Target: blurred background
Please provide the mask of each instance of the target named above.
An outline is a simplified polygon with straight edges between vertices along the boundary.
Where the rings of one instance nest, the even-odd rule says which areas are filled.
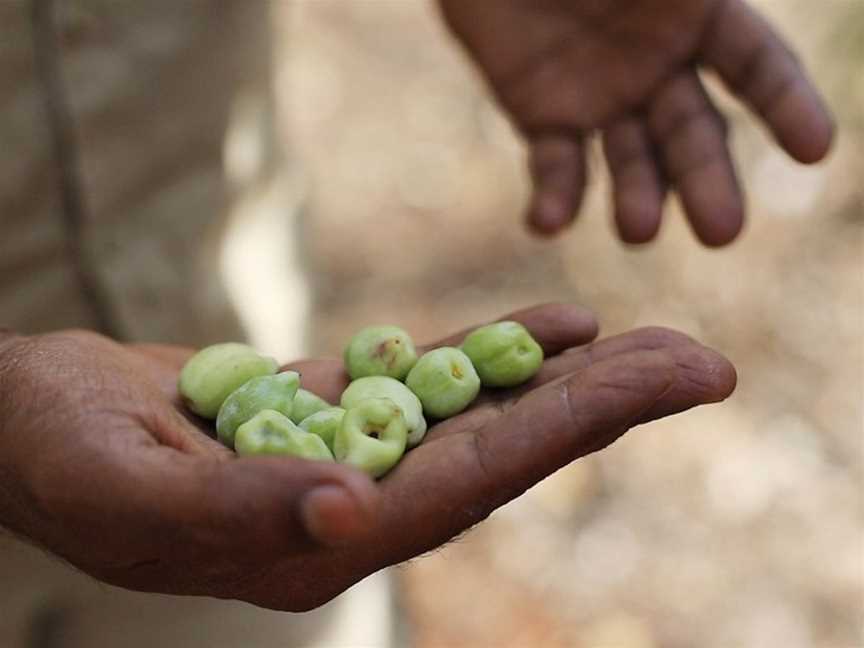
[[[805,169],[786,159],[742,108],[713,86],[733,124],[732,145],[748,195],[749,221],[741,238],[730,248],[710,251],[696,244],[677,207],[672,204],[656,244],[632,249],[617,242],[612,226],[607,177],[596,155],[589,198],[575,227],[557,241],[536,240],[520,224],[528,192],[522,148],[427,2],[406,0],[320,0],[283,5],[284,54],[275,57],[280,113],[303,178],[304,205],[300,224],[311,291],[309,351],[334,354],[357,327],[370,322],[399,322],[422,340],[544,300],[574,300],[595,310],[605,336],[650,323],[678,328],[727,354],[739,369],[739,388],[729,401],[637,429],[610,448],[558,472],[459,541],[397,571],[401,598],[418,646],[613,646],[619,648],[848,647],[864,645],[864,536],[862,532],[862,408],[864,260],[864,3],[854,0],[756,2],[797,48],[840,120],[838,143],[827,164]]]
[[[122,338],[201,343],[244,337],[286,361],[303,355],[338,354],[351,334],[366,323],[399,323],[421,342],[544,300],[576,301],[596,311],[605,336],[648,324],[681,329],[728,356],[740,371],[738,389],[729,401],[636,429],[610,448],[559,471],[458,541],[392,572],[395,591],[390,619],[367,613],[387,600],[362,589],[366,612],[345,617],[349,635],[361,624],[395,624],[399,630],[368,628],[363,640],[325,639],[314,645],[378,645],[387,639],[421,648],[468,646],[618,648],[850,648],[864,646],[864,409],[864,1],[759,0],[755,2],[793,43],[837,115],[840,136],[828,162],[807,169],[785,159],[750,116],[712,81],[711,87],[731,121],[733,150],[748,197],[748,227],[732,247],[713,251],[697,245],[675,204],[670,204],[658,241],[645,247],[625,247],[613,234],[606,173],[595,153],[588,197],[576,225],[557,240],[536,240],[521,224],[529,189],[521,144],[426,0],[305,0],[226,4],[76,0],[55,5],[54,27],[43,11],[51,0],[11,0],[0,4],[0,62],[10,60],[0,90],[7,122],[1,217],[10,233],[0,244],[0,301],[17,329],[35,331],[70,325],[98,327]],[[96,640],[50,643],[75,608],[35,587],[19,600],[39,604],[30,646],[97,646]],[[24,632],[11,615],[0,622],[0,642]],[[116,623],[102,608],[88,623]],[[131,615],[148,618],[143,604]],[[7,570],[0,583],[17,583]]]

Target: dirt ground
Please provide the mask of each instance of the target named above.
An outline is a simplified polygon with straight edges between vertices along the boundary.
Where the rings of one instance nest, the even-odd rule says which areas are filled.
[[[637,429],[607,450],[563,469],[459,541],[398,570],[401,598],[419,648],[470,646],[613,646],[621,648],[848,647],[864,645],[861,629],[864,565],[862,549],[862,389],[864,158],[864,4],[856,0],[758,2],[797,46],[838,116],[841,136],[828,163],[804,169],[783,158],[745,111],[715,87],[733,121],[732,143],[748,194],[749,220],[744,236],[730,248],[717,251],[698,246],[672,204],[658,242],[643,248],[626,248],[612,236],[606,178],[598,163],[580,221],[558,241],[535,240],[520,225],[527,192],[522,149],[458,50],[452,47],[428,4],[417,0],[315,0],[280,12],[287,50],[280,55],[277,87],[306,192],[303,225],[313,285],[311,350],[332,353],[362,323],[399,322],[422,340],[544,300],[575,300],[597,311],[604,336],[651,323],[678,328],[723,351],[737,366],[741,381],[730,401]]]

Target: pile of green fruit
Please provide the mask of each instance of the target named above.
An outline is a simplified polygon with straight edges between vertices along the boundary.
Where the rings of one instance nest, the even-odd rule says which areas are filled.
[[[198,415],[215,421],[218,440],[241,456],[260,455],[290,455],[314,460],[335,461],[352,465],[374,477],[380,477],[397,464],[406,450],[420,444],[428,428],[424,415],[438,420],[454,416],[469,406],[483,387],[514,387],[532,378],[543,362],[543,350],[520,323],[506,321],[483,326],[470,333],[459,347],[439,347],[418,357],[414,343],[405,331],[395,326],[376,326],[363,329],[351,339],[344,353],[345,367],[352,381],[341,396],[339,407],[300,387],[300,374],[292,371],[278,372],[278,362],[241,343],[222,343],[202,349],[187,362],[180,375],[179,390],[187,406]]]

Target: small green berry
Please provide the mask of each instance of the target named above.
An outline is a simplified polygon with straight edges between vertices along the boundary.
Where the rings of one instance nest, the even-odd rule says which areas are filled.
[[[542,365],[544,358],[543,350],[523,325],[510,321],[503,321],[481,327],[470,333],[463,342],[461,348],[471,360],[484,386],[497,387],[511,387],[524,383],[536,374]]]
[[[295,395],[294,399],[292,412],[290,416],[293,423],[298,424],[306,418],[319,411],[332,407],[332,405],[315,394],[307,390],[300,388]]]
[[[374,398],[388,398],[402,408],[408,428],[408,448],[413,447],[419,444],[425,435],[427,427],[423,414],[422,404],[415,394],[411,390],[398,380],[384,376],[371,376],[356,379],[346,388],[341,397],[341,406],[347,410],[355,406],[365,399]]]
[[[216,422],[218,439],[226,446],[233,449],[234,445],[234,436],[237,428],[263,410],[275,410],[286,416],[291,416],[293,401],[300,384],[300,376],[297,372],[287,371],[276,375],[259,376],[251,379],[235,390],[226,398],[219,411]]]
[[[281,413],[273,410],[263,410],[238,428],[235,435],[235,448],[239,456],[272,455],[286,455],[315,460],[333,461],[333,455],[319,436],[302,430]]]
[[[440,347],[424,354],[408,375],[405,383],[417,396],[422,404],[424,413],[439,419],[450,417],[464,410],[476,397],[480,389],[480,380],[468,356],[458,349],[451,347]]]
[[[299,427],[322,438],[328,447],[333,451],[334,438],[336,433],[340,426],[346,410],[340,407],[331,407],[327,409],[319,411],[305,418],[299,425]]]
[[[407,426],[402,408],[388,398],[369,398],[347,410],[334,440],[334,454],[338,462],[351,465],[365,472],[374,478],[380,477],[392,468],[400,459],[405,451],[407,439]]]
[[[397,326],[371,326],[363,329],[353,336],[344,353],[344,362],[348,373],[352,379],[370,376],[387,376],[400,380],[404,378],[417,360],[417,355],[414,344],[407,332]]]
[[[215,419],[224,401],[229,394],[252,378],[259,376],[276,374],[279,365],[275,359],[261,355],[250,346],[238,343],[221,343],[204,348],[191,357],[184,366],[180,374],[179,385],[180,393],[191,410],[204,418]]]

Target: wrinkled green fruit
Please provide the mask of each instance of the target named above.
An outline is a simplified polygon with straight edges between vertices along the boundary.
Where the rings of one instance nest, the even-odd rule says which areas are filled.
[[[279,412],[272,410],[263,410],[238,428],[235,435],[235,448],[238,456],[275,455],[285,455],[320,461],[333,461],[332,453],[321,438],[301,429]]]
[[[191,357],[184,366],[181,372],[179,382],[179,391],[189,408],[204,418],[215,419],[225,399],[236,389],[254,377],[275,374],[279,366],[275,359],[261,355],[250,346],[238,343],[221,343],[204,348]]]
[[[292,412],[294,398],[300,383],[300,376],[297,372],[288,371],[274,375],[260,376],[251,379],[231,393],[225,400],[219,411],[216,422],[218,439],[229,448],[234,448],[234,438],[237,428],[263,410],[274,410],[288,417]]]
[[[310,391],[300,388],[296,393],[294,399],[292,412],[290,418],[295,424],[298,424],[308,417],[317,412],[333,407],[334,406]]]
[[[334,445],[334,438],[337,431],[339,429],[346,410],[340,407],[332,407],[315,413],[309,416],[299,423],[299,427],[307,431],[320,437],[332,452]]]
[[[382,476],[398,463],[406,448],[407,438],[407,426],[402,408],[388,398],[369,398],[347,410],[334,440],[334,454],[338,462],[353,466],[365,472],[374,478]]]
[[[466,354],[454,347],[441,347],[423,354],[406,379],[406,384],[421,401],[424,413],[435,418],[443,419],[454,415],[464,410],[476,397],[479,392],[481,384],[480,379]]]
[[[471,360],[484,386],[497,387],[511,387],[524,383],[536,374],[542,365],[544,358],[543,350],[523,325],[510,321],[503,321],[481,327],[470,333],[463,342],[461,348]]]
[[[388,398],[402,408],[408,428],[408,448],[414,447],[419,444],[425,435],[427,427],[423,414],[422,404],[415,394],[404,384],[393,378],[382,376],[371,376],[357,379],[348,386],[341,396],[341,406],[347,410],[355,406],[365,399],[374,398]]]
[[[396,326],[371,326],[363,329],[353,336],[344,353],[344,362],[349,376],[353,379],[369,376],[387,376],[400,380],[404,378],[418,359],[414,343],[408,333]]]

